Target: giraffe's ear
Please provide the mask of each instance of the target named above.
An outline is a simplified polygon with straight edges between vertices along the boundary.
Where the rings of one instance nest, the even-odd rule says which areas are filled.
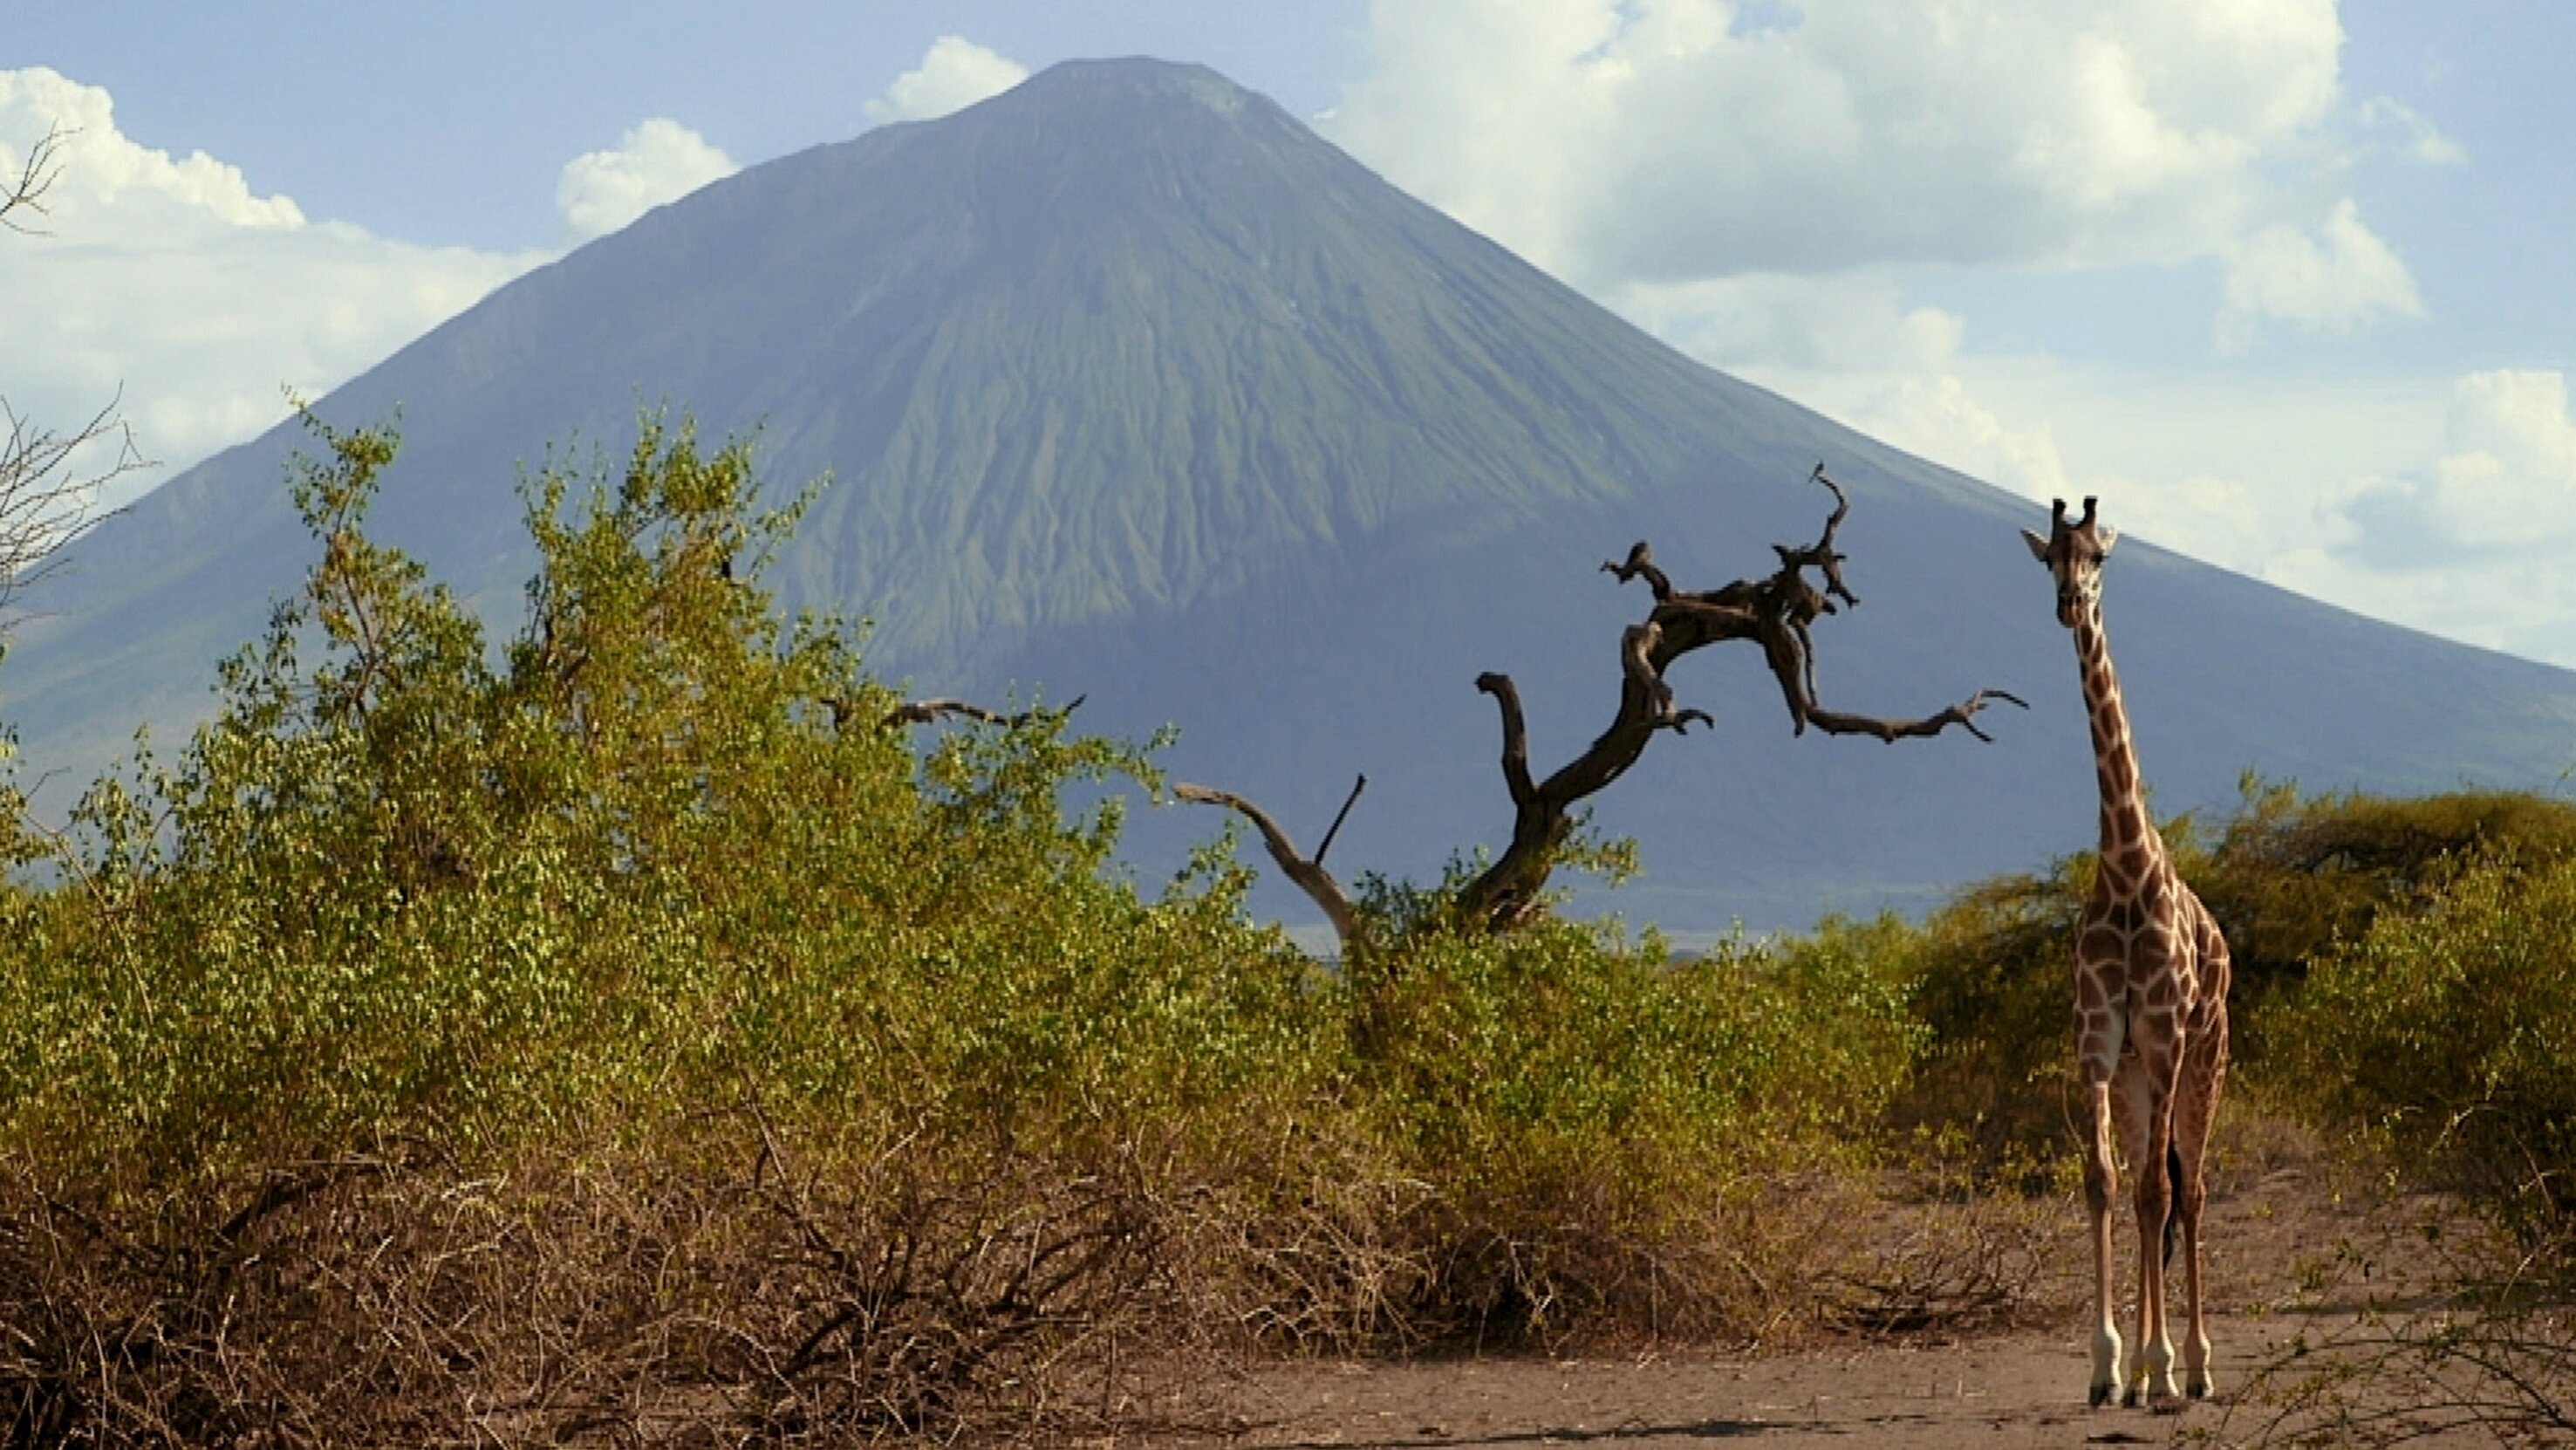
[[[2049,563],[2049,547],[2047,539],[2027,529],[2019,531],[2035,559],[2043,564]]]
[[[2105,525],[2097,530],[2096,537],[2100,553],[2104,558],[2112,551],[2119,537],[2118,531]]]

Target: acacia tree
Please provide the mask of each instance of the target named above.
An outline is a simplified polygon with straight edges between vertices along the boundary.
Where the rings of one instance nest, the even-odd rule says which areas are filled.
[[[1780,566],[1774,573],[1701,592],[1678,591],[1641,540],[1623,560],[1600,566],[1623,584],[1644,578],[1654,601],[1645,619],[1623,631],[1619,644],[1622,689],[1613,722],[1582,753],[1541,780],[1530,767],[1522,702],[1511,677],[1495,671],[1478,675],[1475,686],[1497,701],[1503,732],[1502,774],[1515,811],[1512,837],[1502,853],[1459,892],[1453,910],[1462,925],[1504,930],[1529,918],[1573,831],[1576,805],[1618,780],[1662,731],[1684,734],[1692,723],[1714,725],[1706,711],[1678,707],[1666,674],[1674,661],[1705,646],[1742,639],[1760,644],[1797,732],[1872,736],[1885,741],[1936,736],[1954,725],[1987,740],[1974,718],[1990,701],[2025,702],[2000,689],[1981,689],[1962,702],[1920,719],[1885,719],[1828,709],[1817,698],[1812,627],[1819,617],[1859,603],[1845,582],[1835,536],[1850,510],[1850,499],[1819,463],[1811,475],[1835,500],[1817,541],[1809,546],[1773,545]],[[1183,783],[1175,789],[1180,798],[1230,808],[1252,823],[1278,867],[1325,912],[1347,950],[1360,943],[1362,923],[1346,890],[1321,864],[1333,831],[1311,858],[1302,854],[1274,819],[1252,802],[1229,792]]]
[[[146,465],[114,399],[67,432],[38,425],[0,398],[0,625],[18,594],[50,571],[61,547],[105,518],[97,503],[100,488],[118,476]],[[57,126],[32,145],[0,193],[0,228],[26,235],[42,235],[35,220],[47,214],[45,198],[61,173],[60,154],[71,133]]]

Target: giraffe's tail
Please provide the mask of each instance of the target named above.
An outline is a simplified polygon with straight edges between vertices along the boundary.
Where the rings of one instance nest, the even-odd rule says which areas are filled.
[[[2179,1216],[2178,1206],[2183,1168],[2177,1146],[2169,1140],[2165,1166],[2167,1175],[2168,1207],[2163,1227],[2163,1264],[2169,1269],[2176,1253],[2179,1233]]]

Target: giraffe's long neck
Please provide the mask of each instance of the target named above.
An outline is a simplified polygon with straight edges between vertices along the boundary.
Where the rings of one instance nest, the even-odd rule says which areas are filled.
[[[2074,630],[2099,788],[2101,819],[2100,854],[2106,866],[2134,861],[2140,869],[2164,856],[2162,844],[2151,820],[2129,726],[2102,619],[2098,595],[2080,609]]]

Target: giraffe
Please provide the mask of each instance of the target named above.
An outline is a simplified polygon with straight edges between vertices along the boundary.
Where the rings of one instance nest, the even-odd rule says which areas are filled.
[[[2100,791],[2099,863],[2092,893],[2074,928],[2073,991],[2076,1054],[2085,1114],[2086,1194],[2092,1230],[2096,1287],[2090,1403],[2098,1408],[2121,1382],[2126,1406],[2174,1396],[2174,1356],[2164,1298],[2164,1273],[2179,1228],[2189,1320],[2182,1353],[2186,1393],[2200,1399],[2213,1389],[2202,1297],[2200,1227],[2206,1192],[2202,1164],[2228,1061],[2229,950],[2210,912],[2180,878],[2151,819],[2102,619],[2100,570],[2118,535],[2095,522],[2097,500],[2087,497],[2081,519],[2070,525],[2064,500],[2056,500],[2047,538],[2025,529],[2022,536],[2056,581],[2058,618],[2074,635]],[[2136,1176],[2139,1271],[2136,1357],[2123,1381],[2121,1340],[2113,1322],[2112,1207],[2117,1190],[2114,1128],[2119,1150]]]

